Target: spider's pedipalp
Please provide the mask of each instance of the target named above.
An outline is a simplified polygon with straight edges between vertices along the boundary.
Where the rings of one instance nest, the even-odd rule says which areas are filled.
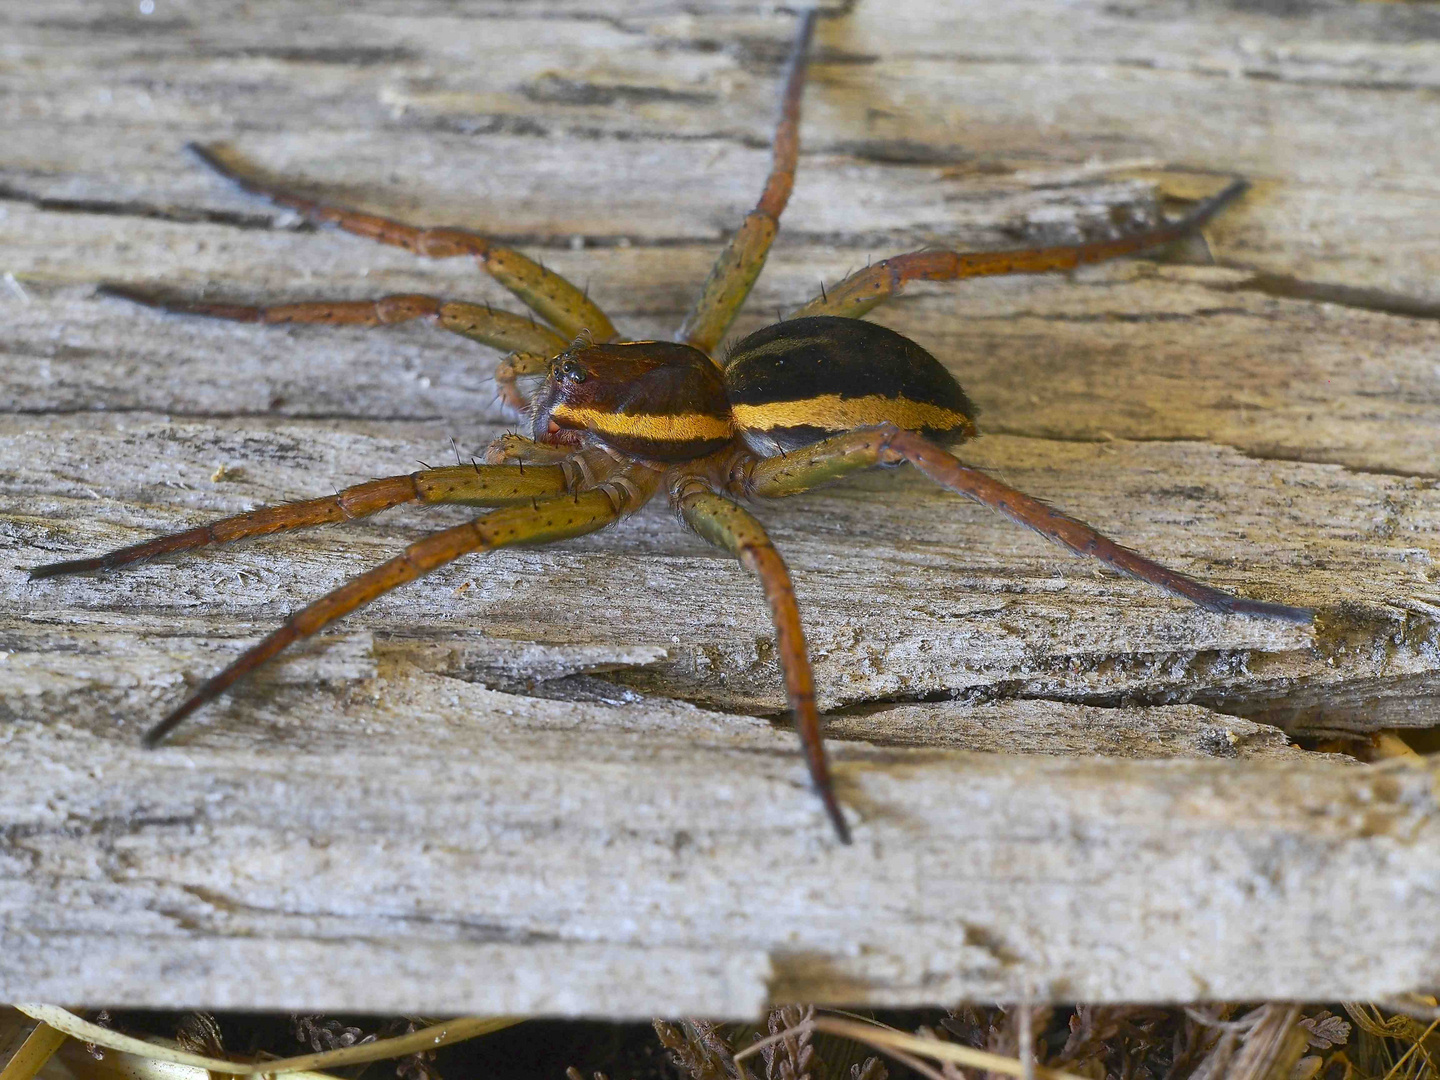
[[[530,405],[530,395],[521,390],[521,380],[526,379],[533,383],[544,377],[554,356],[562,349],[554,352],[542,353],[519,351],[508,354],[497,365],[494,376],[499,390],[499,400],[507,406],[522,411]]]
[[[919,434],[883,423],[822,440],[784,458],[761,459],[736,480],[737,494],[764,497],[781,497],[796,494],[849,473],[873,466],[908,462],[938,484],[990,508],[1079,555],[1094,557],[1119,572],[1146,582],[1209,611],[1271,618],[1306,625],[1314,619],[1312,610],[1239,597],[1204,584],[1119,545],[1087,525],[965,464]]]
[[[167,535],[91,558],[43,565],[30,569],[31,579],[118,568],[164,555],[284,531],[352,520],[407,503],[458,503],[477,506],[504,506],[526,503],[535,498],[549,498],[568,490],[567,475],[558,465],[525,470],[515,465],[472,466],[467,464],[372,480],[343,489],[332,496],[264,507],[177,533]]]
[[[811,779],[841,842],[850,843],[850,829],[835,795],[815,699],[814,679],[793,586],[787,567],[759,521],[745,509],[711,489],[705,481],[694,474],[682,474],[672,483],[671,500],[687,524],[707,541],[730,552],[760,580],[770,607],[788,702],[804,749]]]
[[[410,582],[470,552],[521,544],[544,544],[592,532],[614,521],[622,514],[606,492],[592,491],[576,497],[550,498],[532,505],[507,508],[431,535],[408,546],[402,554],[361,575],[290,616],[286,622],[213,677],[142,737],[145,745],[154,747],[195,711],[298,640],[311,636],[332,622],[400,586]],[[653,494],[653,482],[647,490]]]
[[[539,465],[564,465],[574,454],[573,450],[539,443],[515,432],[509,432],[494,439],[485,450],[482,459],[486,464],[514,464],[521,467]]]
[[[601,340],[610,340],[616,331],[608,317],[585,293],[558,274],[514,250],[494,243],[480,234],[457,228],[421,228],[369,213],[305,198],[232,167],[212,148],[192,143],[186,148],[205,165],[247,193],[296,211],[312,222],[331,225],[348,232],[432,258],[474,257],[483,269],[566,336],[573,336],[584,327]]]
[[[765,262],[794,183],[798,158],[800,106],[804,85],[808,53],[818,12],[812,8],[801,16],[787,66],[785,84],[781,100],[781,115],[773,140],[773,165],[755,209],[746,217],[713,266],[694,305],[678,332],[678,339],[707,353],[713,352],[748,295]]]
[[[907,282],[918,280],[949,281],[975,277],[1067,271],[1079,266],[1130,255],[1168,244],[1192,234],[1248,189],[1247,181],[1235,179],[1217,194],[1201,202],[1178,219],[1109,240],[1072,245],[965,253],[932,248],[891,257],[850,275],[795,311],[790,318],[826,315],[857,318],[901,291]]]

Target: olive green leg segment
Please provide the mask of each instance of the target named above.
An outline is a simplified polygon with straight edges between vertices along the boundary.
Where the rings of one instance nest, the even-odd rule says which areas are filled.
[[[814,679],[793,587],[785,564],[760,524],[748,511],[711,490],[696,477],[679,480],[671,494],[685,522],[709,542],[730,552],[760,580],[770,606],[789,703],[799,733],[813,783],[842,843],[850,843],[849,829],[835,795],[821,732],[820,718],[815,701]]]
[[[781,107],[781,117],[773,140],[773,167],[755,209],[748,215],[710,271],[700,295],[679,331],[679,339],[707,353],[713,352],[745,300],[764,265],[781,216],[793,188],[798,156],[800,106],[805,77],[807,56],[817,14],[813,8],[802,15],[789,60]]]
[[[886,424],[835,436],[780,458],[764,459],[740,472],[731,483],[741,494],[775,498],[795,494],[858,469],[909,462],[937,484],[988,507],[1080,555],[1094,557],[1119,572],[1137,578],[1210,611],[1227,614],[1247,614],[1309,625],[1314,613],[1306,609],[1241,598],[1203,584],[1113,542],[1089,526],[961,462],[952,455],[917,434]]]
[[[604,492],[593,492],[576,497],[564,496],[535,504],[504,509],[431,535],[407,547],[401,555],[353,579],[292,615],[282,626],[241,655],[143,736],[145,745],[154,747],[189,715],[298,640],[309,637],[331,623],[379,597],[469,553],[520,544],[549,543],[592,532],[614,521],[620,515]]]
[[[437,321],[442,328],[507,353],[541,357],[543,364],[569,346],[569,341],[526,316],[467,302],[449,301],[442,305],[437,315]]]
[[[929,249],[896,256],[859,270],[792,313],[791,318],[826,315],[857,318],[901,291],[907,282],[918,280],[950,281],[974,277],[1068,271],[1082,265],[1130,255],[1176,241],[1196,231],[1247,189],[1246,181],[1236,179],[1218,194],[1202,202],[1185,215],[1173,221],[1114,239],[1083,244],[986,252],[963,253],[942,249]]]
[[[617,331],[612,322],[585,292],[537,262],[511,249],[495,246],[481,262],[482,268],[519,298],[525,304],[562,333],[572,339],[587,334],[596,342],[607,342],[617,338]]]
[[[420,471],[410,474],[373,480],[343,489],[332,496],[266,507],[116,550],[93,558],[48,564],[30,570],[32,579],[99,570],[110,570],[159,556],[291,530],[366,517],[405,503],[453,503],[489,507],[529,504],[538,499],[550,499],[569,490],[566,471],[558,465],[524,468],[517,465],[486,465],[468,464]]]
[[[297,212],[312,222],[332,225],[342,230],[432,258],[475,257],[480,267],[568,338],[588,331],[596,341],[609,341],[617,334],[611,320],[581,290],[557,274],[516,251],[494,243],[482,235],[455,228],[420,228],[390,219],[301,197],[235,168],[212,149],[192,143],[187,148],[208,168],[246,192]]]

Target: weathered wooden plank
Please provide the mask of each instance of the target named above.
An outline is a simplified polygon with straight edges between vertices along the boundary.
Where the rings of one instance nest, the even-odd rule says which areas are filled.
[[[19,568],[376,475],[476,451],[505,426],[485,350],[419,327],[372,332],[244,327],[162,317],[92,293],[106,279],[247,299],[425,292],[511,302],[463,261],[436,263],[320,232],[230,190],[177,151],[187,139],[223,139],[260,166],[379,212],[496,231],[583,282],[633,335],[671,333],[723,236],[756,197],[789,19],[743,5],[256,3],[241,20],[209,0],[136,13],[21,0],[0,17],[0,762],[0,998],[345,1010],[747,1014],[774,996],[908,1004],[962,998],[1372,997],[1435,985],[1436,816],[1430,767],[1348,765],[1287,746],[1282,734],[1432,725],[1440,690],[1436,158],[1440,21],[1424,5],[1321,3],[1275,11],[1157,2],[866,5],[821,28],[798,187],[779,244],[739,329],[752,329],[869,258],[933,243],[992,246],[1102,234],[1157,213],[1156,190],[1194,196],[1239,171],[1255,190],[1184,251],[1073,275],[916,288],[876,316],[921,341],[959,374],[983,412],[970,459],[1154,555],[1233,590],[1319,608],[1316,632],[1211,616],[1094,570],[902,471],[759,508],[793,566],[859,844],[835,849],[784,730],[770,635],[755,586],[657,507],[583,542],[466,561],[375,605],[204,714],[173,750],[140,754],[134,731],[283,613],[460,511],[402,514],[98,577],[29,584]]]
[[[747,1012],[767,995],[872,1003],[979,998],[1129,999],[1143,978],[1147,997],[1380,996],[1434,984],[1435,921],[1430,919],[1440,888],[1440,819],[1431,767],[1347,767],[1321,762],[1102,762],[844,745],[839,757],[841,792],[858,821],[854,848],[836,848],[784,732],[676,706],[643,709],[536,701],[445,681],[448,709],[425,688],[437,676],[391,673],[379,723],[361,721],[339,702],[311,729],[279,724],[268,741],[213,739],[155,752],[58,723],[9,725],[4,752],[35,761],[0,790],[7,929],[0,993],[124,997],[132,1003],[409,1010],[603,1011],[628,1016],[661,1006]],[[330,983],[279,978],[295,964],[330,973]],[[606,996],[595,972],[606,969],[626,987]],[[451,942],[456,950],[419,977]]]
[[[151,20],[24,4],[9,14],[14,47],[3,104],[14,146],[5,170],[17,190],[53,197],[164,207],[176,201],[255,216],[257,208],[169,156],[185,138],[235,136],[261,160],[352,196],[468,224],[568,238],[573,233],[665,240],[717,236],[753,201],[786,28],[771,16],[670,13],[663,6],[570,18],[556,11],[346,8],[329,13],[315,41],[313,7],[271,3],[238,28],[220,5],[198,4]],[[806,109],[807,157],[841,154],[838,172],[810,167],[788,215],[788,231],[854,239],[897,228],[965,242],[1073,224],[1066,213],[998,205],[981,226],[953,193],[961,187],[981,205],[1029,188],[1077,183],[1076,168],[1158,162],[1248,173],[1262,183],[1265,212],[1233,215],[1225,257],[1298,278],[1370,288],[1434,303],[1434,72],[1439,69],[1433,12],[1412,4],[1390,14],[1347,3],[1314,3],[1307,18],[1167,3],[1068,6],[1059,20],[1046,2],[958,9],[916,4],[901,14],[867,6],[821,29],[821,59]],[[883,197],[857,200],[856,179],[884,175]],[[97,93],[92,74],[101,65],[114,74]],[[649,197],[662,174],[665,199]]]
[[[1194,700],[1311,731],[1428,723],[1436,672],[1428,546],[1440,509],[1429,481],[1261,459],[1192,442],[1063,443],[994,436],[970,456],[1160,557],[1242,592],[1315,605],[1323,611],[1319,634],[1276,623],[1209,615],[1087,565],[905,473],[885,474],[759,509],[794,566],[825,701],[831,706],[949,692],[1034,696],[1096,702]],[[649,692],[746,709],[778,710],[781,692],[765,614],[753,583],[654,506],[612,531],[556,549],[503,552],[464,561],[381,601],[347,625],[480,646],[483,638],[642,650],[645,666],[612,676]],[[233,429],[146,421],[95,432],[79,419],[68,428],[86,437],[57,439],[53,430],[0,439],[14,465],[5,480],[26,511],[5,521],[20,567],[114,546],[258,503],[318,495],[371,474],[408,471],[425,446],[308,426]],[[399,513],[344,529],[320,530],[96,577],[28,583],[15,568],[0,575],[26,623],[79,630],[93,616],[159,629],[196,618],[198,636],[252,636],[300,603],[387,556],[423,530],[465,515],[452,509]],[[50,651],[55,630],[17,635],[17,649]],[[193,654],[175,653],[166,685],[194,669]]]

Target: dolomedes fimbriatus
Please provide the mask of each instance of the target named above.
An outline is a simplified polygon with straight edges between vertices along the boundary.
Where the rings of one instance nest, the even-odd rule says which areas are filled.
[[[363,517],[407,502],[458,503],[502,509],[429,536],[304,608],[192,694],[144,736],[152,746],[195,710],[290,645],[387,592],[468,553],[522,543],[548,543],[592,532],[621,519],[664,490],[688,526],[739,558],[761,580],[771,608],[786,689],[814,783],[841,840],[850,837],[827,767],[804,637],[788,571],[757,520],[733,499],[788,496],[859,469],[909,462],[933,480],[1071,548],[1213,611],[1309,621],[1307,610],[1234,597],[1152,562],[1031,498],[965,465],[941,447],[974,435],[974,411],[955,379],[919,345],[857,317],[899,292],[906,282],[1062,270],[1167,243],[1195,230],[1244,190],[1238,180],[1175,221],[1105,242],[974,254],[932,249],[898,255],[853,274],[785,319],[739,342],[721,363],[713,353],[760,272],[792,188],[797,159],[799,107],[815,15],[802,17],[785,81],[772,170],[760,198],[714,266],[675,342],[626,341],[588,296],[553,271],[480,235],[453,228],[424,228],[302,198],[237,172],[209,149],[194,148],[204,163],[249,192],[323,223],[433,258],[470,256],[549,325],[482,305],[412,294],[359,302],[318,301],[267,307],[167,300],[116,286],[107,292],[168,311],[252,322],[381,325],[422,318],[506,353],[496,375],[506,399],[525,408],[531,436],[508,435],[491,444],[483,463],[431,469],[354,485],[333,496],[264,508],[92,558],[37,566],[34,577],[116,568],[149,557],[290,529]],[[521,392],[525,377],[544,379],[532,399]]]

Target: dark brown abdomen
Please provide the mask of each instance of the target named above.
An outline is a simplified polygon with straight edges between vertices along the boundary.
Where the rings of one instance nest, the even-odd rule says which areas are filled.
[[[730,351],[724,367],[725,386],[739,434],[754,452],[770,457],[855,428],[890,422],[942,442],[955,442],[974,436],[974,408],[955,378],[922,347],[890,329],[860,320],[823,316],[779,322],[745,338]]]

